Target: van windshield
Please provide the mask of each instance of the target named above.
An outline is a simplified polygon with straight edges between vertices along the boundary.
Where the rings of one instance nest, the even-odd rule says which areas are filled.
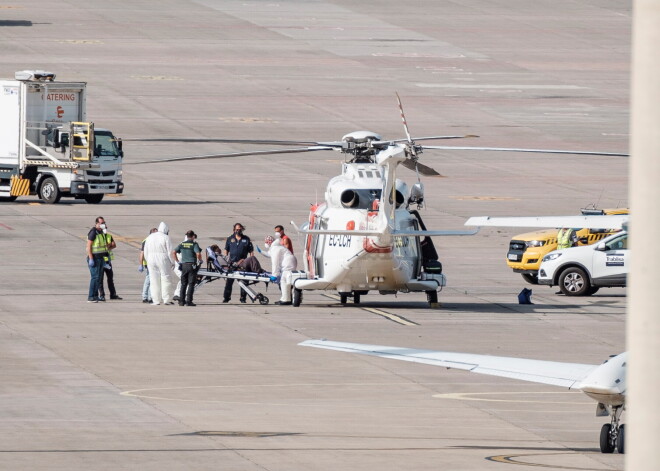
[[[112,133],[108,131],[94,131],[95,141],[95,148],[94,155],[97,157],[104,156],[121,157],[120,150],[116,140]]]

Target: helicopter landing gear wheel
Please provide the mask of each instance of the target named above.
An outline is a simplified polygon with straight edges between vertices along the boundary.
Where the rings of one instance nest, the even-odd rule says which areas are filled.
[[[427,299],[431,307],[435,307],[437,305],[438,301],[438,295],[437,291],[427,291],[426,293],[427,295]]]
[[[265,296],[262,294],[258,294],[257,297],[258,300],[261,305],[267,305],[269,302],[269,298]]]
[[[340,297],[340,302],[342,305],[346,305],[348,301],[348,294],[344,293],[339,293]]]
[[[358,305],[359,303],[360,305],[360,295],[359,293],[355,293],[353,294],[354,304]]]
[[[299,307],[302,301],[302,291],[303,290],[294,288],[293,293],[292,305],[295,307]]]

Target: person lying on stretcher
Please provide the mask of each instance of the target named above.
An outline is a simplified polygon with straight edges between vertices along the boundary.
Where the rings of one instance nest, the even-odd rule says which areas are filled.
[[[221,250],[218,245],[213,245],[207,248],[207,263],[209,267],[213,267],[214,270],[236,270],[236,269],[248,272],[259,273],[265,273],[265,270],[261,266],[259,261],[255,256],[251,256],[238,262],[230,265],[222,255]]]

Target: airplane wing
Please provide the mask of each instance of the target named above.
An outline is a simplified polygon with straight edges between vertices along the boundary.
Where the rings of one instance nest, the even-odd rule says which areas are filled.
[[[323,340],[307,340],[298,345],[367,355],[412,362],[421,363],[448,368],[460,369],[476,373],[564,387],[576,390],[583,380],[600,365],[567,363],[463,353],[458,353],[385,346],[348,343]]]
[[[577,228],[602,229],[623,229],[629,220],[629,215],[602,215],[597,216],[556,216],[534,217],[492,217],[486,216],[469,218],[465,225],[472,226],[515,227],[560,228],[564,227]]]

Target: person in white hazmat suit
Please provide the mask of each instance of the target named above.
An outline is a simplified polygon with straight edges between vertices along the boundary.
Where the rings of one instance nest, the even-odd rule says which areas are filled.
[[[280,301],[273,303],[280,305],[292,305],[292,272],[297,269],[297,259],[289,250],[282,245],[280,239],[274,239],[268,235],[265,240],[265,246],[272,263],[271,275],[279,278],[281,293],[282,293]]]
[[[171,304],[173,292],[172,279],[174,263],[171,257],[171,254],[173,249],[169,235],[169,227],[162,221],[158,227],[158,231],[149,235],[146,240],[144,246],[144,257],[149,268],[150,286],[151,297],[154,305],[165,304]]]

